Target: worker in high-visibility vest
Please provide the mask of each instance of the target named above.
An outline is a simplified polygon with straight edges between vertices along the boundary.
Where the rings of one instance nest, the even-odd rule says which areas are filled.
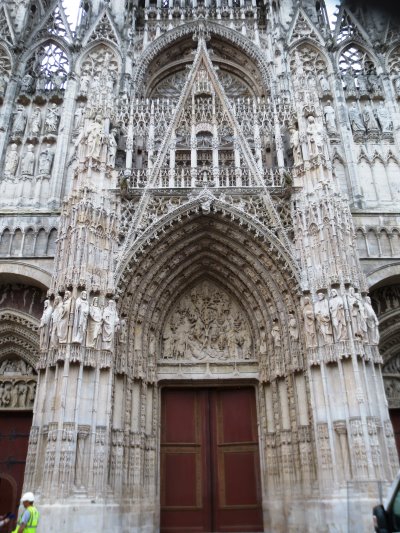
[[[22,496],[21,501],[24,507],[24,511],[19,518],[16,527],[12,533],[36,533],[39,519],[39,512],[33,504],[35,499],[32,492],[27,492]]]

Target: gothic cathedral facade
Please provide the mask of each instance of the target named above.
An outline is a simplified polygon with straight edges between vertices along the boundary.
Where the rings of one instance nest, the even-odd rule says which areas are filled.
[[[343,0],[333,28],[322,0],[82,0],[77,27],[71,25],[60,0],[3,0],[0,4],[0,352],[0,488],[9,510],[16,507],[22,488],[35,492],[45,532],[111,531],[140,532],[236,531],[357,533],[371,531],[371,508],[399,470],[396,439],[400,420],[400,21],[372,7]]]

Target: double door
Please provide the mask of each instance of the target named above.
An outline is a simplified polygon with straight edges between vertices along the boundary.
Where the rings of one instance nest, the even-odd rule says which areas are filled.
[[[161,529],[162,533],[219,532],[254,532],[263,531],[255,396],[252,387],[220,388],[165,388],[162,392],[161,459]]]

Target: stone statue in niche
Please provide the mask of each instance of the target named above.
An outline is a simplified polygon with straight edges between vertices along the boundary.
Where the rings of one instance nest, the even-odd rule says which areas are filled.
[[[348,69],[343,78],[344,80],[345,85],[346,93],[348,96],[356,93],[355,78],[352,69]]]
[[[376,95],[380,95],[382,91],[382,88],[379,76],[378,75],[374,73],[370,73],[368,76],[368,82],[369,88],[372,93]]]
[[[71,310],[72,300],[71,296],[71,292],[67,290],[65,293],[60,311],[61,311],[60,316],[58,323],[57,330],[58,340],[59,344],[66,344],[68,340],[68,330],[69,318]]]
[[[309,156],[315,156],[323,152],[323,136],[318,124],[315,121],[315,119],[312,115],[307,118],[308,125],[307,126],[307,132],[309,152]]]
[[[50,327],[53,310],[52,305],[51,307],[50,302],[47,298],[44,303],[44,308],[39,327],[40,331],[40,350],[45,351],[49,348],[50,333]]]
[[[19,156],[17,150],[17,144],[13,143],[8,148],[5,162],[4,173],[5,177],[9,178],[15,176],[18,165],[19,160]]]
[[[299,339],[299,333],[297,321],[293,312],[292,311],[288,313],[289,334],[292,341],[298,341]]]
[[[359,340],[363,340],[365,338],[367,331],[367,324],[365,319],[364,310],[364,306],[360,294],[355,292],[354,288],[350,286],[347,296],[349,311],[350,314],[353,332],[354,337]]]
[[[41,150],[39,157],[39,162],[38,171],[39,175],[50,175],[54,157],[54,154],[49,145]]]
[[[252,357],[251,342],[248,323],[239,306],[235,301],[218,287],[208,281],[204,281],[182,297],[171,313],[166,323],[163,334],[163,357],[171,359],[214,359],[218,360],[235,359],[248,359]]]
[[[333,344],[333,336],[332,325],[329,310],[329,305],[325,297],[324,293],[320,292],[317,295],[318,299],[314,306],[315,310],[316,326],[317,331],[320,335],[322,339],[325,344]]]
[[[271,336],[273,341],[274,347],[275,348],[280,348],[281,346],[281,334],[280,330],[279,321],[276,317],[273,321],[273,325],[271,331]]]
[[[361,96],[369,94],[368,93],[368,91],[367,78],[365,74],[360,73],[359,75],[358,73],[357,81],[359,92]]]
[[[338,293],[336,289],[332,289],[329,304],[329,308],[331,316],[335,339],[337,341],[341,341],[347,339],[347,333],[343,299]]]
[[[337,127],[336,122],[335,111],[332,105],[330,100],[328,100],[326,105],[324,107],[324,114],[326,126],[328,133],[332,134],[337,133]]]
[[[369,344],[375,345],[379,345],[379,321],[375,312],[371,304],[371,299],[368,295],[365,299],[364,305],[365,317],[366,321],[368,338]]]
[[[26,73],[23,77],[21,81],[21,92],[23,93],[30,94],[33,90],[34,80],[33,76],[29,73]]]
[[[75,130],[79,130],[84,124],[84,120],[85,106],[83,102],[80,102],[75,111],[74,118],[74,128]]]
[[[63,304],[61,296],[57,295],[54,300],[54,305],[53,312],[51,317],[50,330],[50,348],[57,348],[59,343],[58,333],[58,329],[62,311]]]
[[[365,126],[360,112],[357,106],[356,102],[353,102],[349,110],[349,115],[350,123],[352,130],[354,133],[359,132],[365,133]]]
[[[98,306],[99,301],[98,297],[94,297],[92,303],[89,307],[89,312],[87,329],[86,342],[86,346],[92,348],[100,348],[101,333],[102,327],[102,309]]]
[[[384,104],[385,103],[381,101],[378,106],[376,113],[382,133],[391,133],[393,129],[393,122],[390,115]]]
[[[35,156],[33,151],[34,149],[33,145],[29,144],[26,147],[26,152],[22,158],[21,163],[21,174],[24,176],[33,176],[34,172],[35,158]]]
[[[118,344],[123,345],[127,343],[127,323],[126,318],[122,317],[120,321],[118,336]]]
[[[57,104],[53,102],[48,108],[46,113],[45,122],[45,132],[48,133],[56,134],[58,130],[59,116],[59,110]]]
[[[290,137],[290,146],[293,152],[293,156],[294,164],[295,166],[300,164],[304,162],[303,161],[300,141],[299,134],[298,130],[293,126],[292,125],[289,129]]]
[[[14,135],[21,136],[24,134],[26,126],[27,120],[26,110],[25,110],[24,106],[20,105],[18,105],[14,114],[14,117],[12,129],[12,134]]]
[[[35,108],[31,116],[30,123],[30,134],[33,136],[37,136],[40,134],[42,121],[41,110],[39,107],[35,107]]]
[[[115,138],[115,130],[113,129],[112,128],[108,136],[108,138],[107,145],[108,143],[107,156],[107,164],[112,167],[115,167],[115,162],[117,150],[117,142]]]
[[[114,300],[109,300],[107,305],[104,310],[102,316],[102,349],[107,351],[111,351],[113,347],[114,338],[115,334],[119,328],[119,320],[116,308],[116,304]]]
[[[319,76],[319,84],[321,89],[323,93],[327,93],[330,92],[330,87],[329,82],[325,74],[323,73],[322,72]]]
[[[317,347],[317,341],[315,325],[315,318],[313,306],[311,301],[309,297],[305,297],[303,305],[303,312],[305,331],[306,343],[307,347]]]
[[[95,159],[99,160],[101,156],[103,146],[105,145],[106,139],[102,122],[99,117],[95,122],[91,122],[88,128],[86,139],[86,143],[87,147],[86,152],[87,157],[91,157]]]
[[[75,303],[74,319],[73,323],[72,336],[72,342],[74,343],[83,344],[85,339],[87,327],[88,318],[89,310],[89,305],[86,291],[82,291],[80,295],[77,299]]]
[[[376,131],[376,132],[379,131],[378,125],[377,123],[371,107],[369,104],[366,104],[363,110],[363,119],[366,129],[368,133]]]

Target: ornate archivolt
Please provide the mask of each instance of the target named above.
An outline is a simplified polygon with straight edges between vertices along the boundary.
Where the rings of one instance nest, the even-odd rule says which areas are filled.
[[[256,239],[245,228],[218,214],[203,215],[199,213],[164,230],[164,235],[141,256],[127,267],[119,279],[120,301],[120,314],[127,322],[127,343],[120,346],[116,364],[118,371],[138,376],[146,374],[153,381],[156,362],[182,359],[182,348],[175,349],[178,335],[173,332],[179,328],[179,336],[192,334],[196,338],[183,357],[200,360],[200,346],[207,345],[207,359],[216,361],[221,360],[261,361],[263,368],[263,379],[269,379],[293,369],[302,367],[302,357],[298,355],[298,337],[286,335],[291,318],[299,325],[298,314],[297,281],[283,257],[272,247],[268,248],[261,239]],[[227,309],[227,314],[219,312],[217,318],[226,316],[220,330],[227,330],[230,345],[223,335],[211,343],[205,339],[209,334],[205,322],[210,323],[208,313],[214,314],[216,309]],[[209,304],[209,293],[217,295],[218,304]],[[193,307],[192,296],[202,303],[197,310]],[[233,340],[243,336],[244,341]],[[268,360],[267,353],[273,354]]]
[[[11,309],[5,309],[0,312],[0,409],[32,409],[36,392],[37,377],[35,367],[38,357],[38,344],[39,338],[37,321],[29,316]]]

